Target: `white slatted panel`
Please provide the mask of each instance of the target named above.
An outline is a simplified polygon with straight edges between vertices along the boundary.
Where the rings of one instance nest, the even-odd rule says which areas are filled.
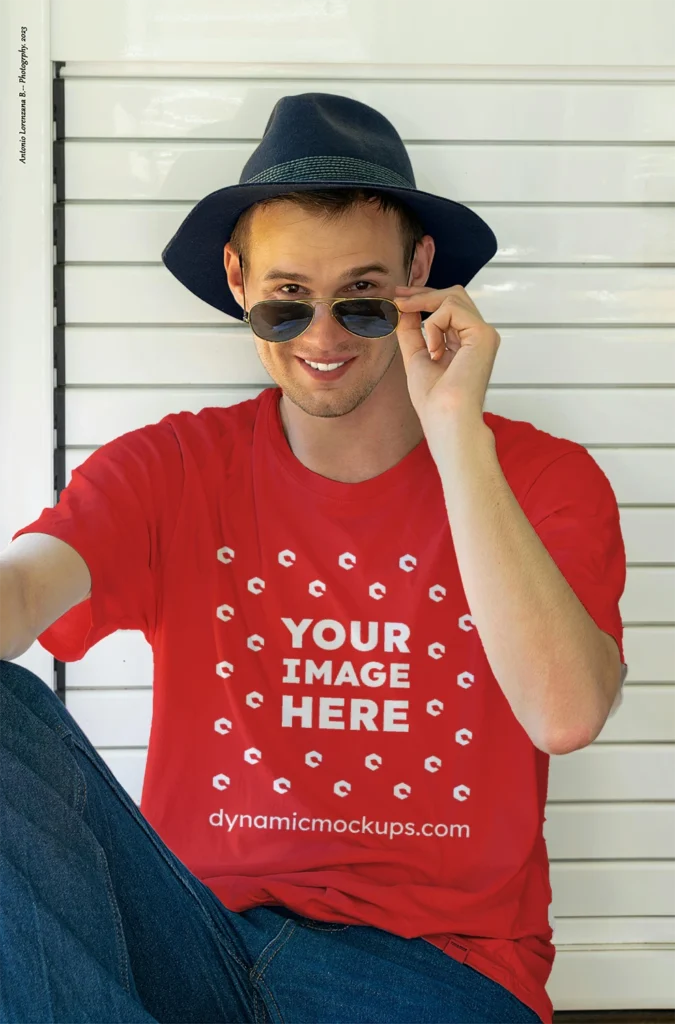
[[[559,953],[549,987],[556,1009],[669,1005],[675,914],[675,360],[675,147],[673,82],[632,80],[594,81],[530,69],[516,81],[492,69],[463,76],[377,67],[313,71],[311,81],[280,66],[256,78],[252,68],[181,76],[180,66],[134,65],[133,75],[66,63],[66,343],[67,475],[99,444],[172,411],[238,403],[269,385],[247,331],[185,291],[161,265],[160,252],[197,198],[236,179],[279,96],[308,90],[341,92],[374,105],[392,119],[408,144],[419,187],[463,201],[491,223],[500,242],[499,253],[466,289],[503,337],[485,408],[585,444],[612,482],[618,498],[629,566],[621,607],[629,672],[623,704],[591,747],[552,760],[546,823]],[[152,653],[139,633],[116,633],[67,669],[68,707],[132,797],[140,801],[152,709]],[[78,39],[66,44],[62,17],[55,34],[82,59],[113,59],[102,44],[87,58]],[[67,0],[69,10],[85,13],[78,0]],[[175,59],[162,46],[156,59]]]

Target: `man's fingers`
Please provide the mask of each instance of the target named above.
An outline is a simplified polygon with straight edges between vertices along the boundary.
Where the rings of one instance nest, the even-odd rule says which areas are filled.
[[[426,342],[421,329],[421,318],[419,313],[406,313],[401,315],[400,321],[396,333],[406,369],[409,361],[415,353],[426,349]]]
[[[429,351],[432,358],[436,359],[440,358],[446,347],[445,334],[437,324],[428,319],[425,323],[425,329]]]
[[[433,312],[441,306],[444,300],[445,296],[434,289],[426,289],[405,295],[397,295],[395,301],[401,310],[407,312]]]

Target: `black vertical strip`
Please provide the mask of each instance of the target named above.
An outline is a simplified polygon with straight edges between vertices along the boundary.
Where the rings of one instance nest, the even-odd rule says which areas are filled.
[[[65,387],[66,379],[65,356],[65,325],[66,321],[65,292],[65,133],[64,80],[59,75],[65,62],[53,62],[53,119],[55,128],[53,146],[53,179],[55,190],[53,213],[54,269],[53,276],[55,317],[54,321],[53,346],[55,376],[54,385],[54,499],[56,503],[66,483],[65,456]],[[55,691],[58,698],[66,705],[66,665],[54,658]]]

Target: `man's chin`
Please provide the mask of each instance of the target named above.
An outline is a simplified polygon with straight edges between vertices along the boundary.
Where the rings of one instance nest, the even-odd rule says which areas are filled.
[[[308,415],[321,418],[332,418],[347,415],[360,405],[371,393],[377,382],[373,382],[369,387],[356,388],[336,388],[328,390],[314,391],[310,388],[304,388],[293,382],[279,382],[285,398],[286,398]]]

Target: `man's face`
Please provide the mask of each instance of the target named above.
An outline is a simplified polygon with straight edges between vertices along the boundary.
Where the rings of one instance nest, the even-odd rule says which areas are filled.
[[[244,263],[247,309],[261,299],[299,298],[304,299],[373,296],[393,298],[396,284],[406,284],[406,265],[398,218],[392,211],[384,212],[376,205],[360,205],[331,220],[289,202],[255,209],[250,223],[249,254]],[[374,340],[355,337],[337,323],[326,304],[319,303],[311,326],[300,337],[284,343],[270,343],[254,336],[259,357],[267,372],[292,402],[311,416],[328,417],[344,416],[360,405],[384,378],[399,353],[396,335]],[[306,364],[305,360],[325,364],[346,361],[338,374],[329,373],[330,380]]]

